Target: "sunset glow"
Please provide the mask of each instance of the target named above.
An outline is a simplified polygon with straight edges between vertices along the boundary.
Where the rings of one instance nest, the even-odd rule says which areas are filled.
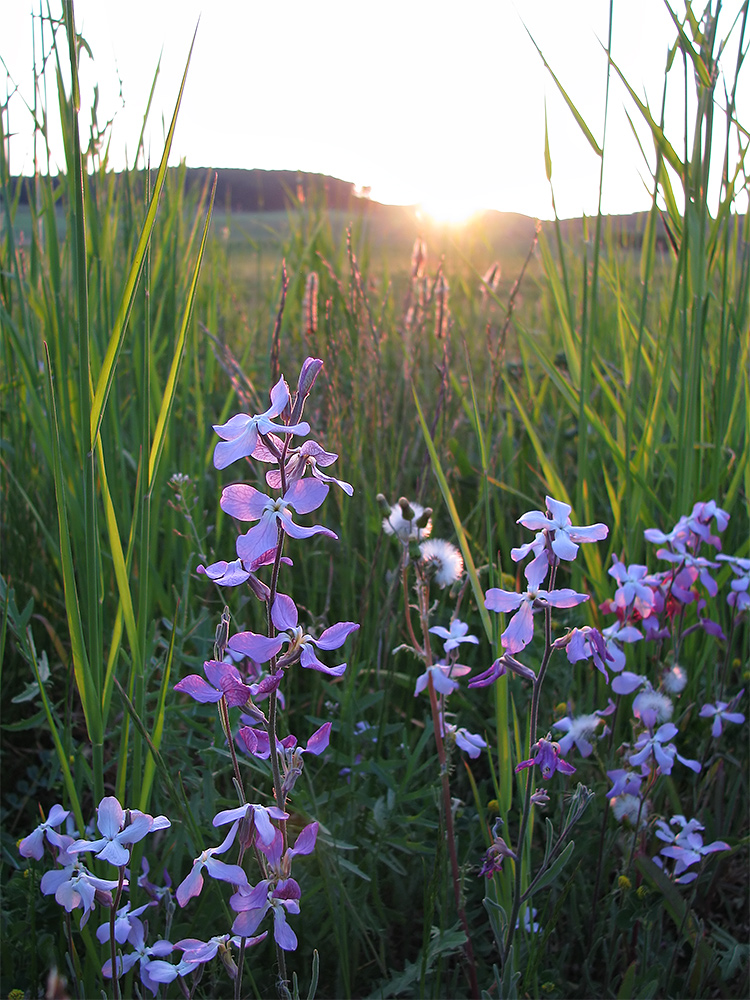
[[[170,161],[196,167],[294,170],[326,174],[372,189],[372,199],[389,204],[417,204],[436,221],[457,223],[481,208],[552,218],[552,199],[545,171],[544,143],[547,127],[556,209],[561,218],[597,212],[601,161],[576,121],[537,50],[536,43],[598,145],[603,139],[609,5],[597,0],[580,0],[574,18],[560,0],[477,0],[445,19],[422,3],[387,0],[376,6],[331,0],[313,6],[298,0],[282,5],[247,4],[236,0],[186,0],[180,5],[131,0],[128,18],[121,18],[118,6],[94,0],[75,0],[77,26],[95,55],[81,61],[82,101],[89,107],[97,85],[100,121],[113,120],[108,162],[117,171],[132,160],[157,65],[161,66],[145,136],[145,154],[157,160],[197,24],[198,28]],[[658,121],[665,65],[674,27],[665,7],[654,0],[630,0],[613,5],[612,57],[641,99],[645,95]],[[607,214],[647,209],[655,158],[653,138],[642,128],[636,140],[628,120],[630,98],[615,72],[611,73],[601,208]],[[33,173],[34,158],[28,109],[33,106],[31,0],[14,0],[4,12],[4,34],[9,39],[7,92],[20,91],[9,112],[11,170]],[[681,60],[674,60],[674,78],[665,107],[666,132],[676,150],[684,147]],[[737,91],[738,117],[750,99],[746,73]],[[52,135],[53,172],[63,158],[61,135]],[[726,0],[727,22],[741,2]],[[732,65],[737,52],[729,45],[723,59]]]

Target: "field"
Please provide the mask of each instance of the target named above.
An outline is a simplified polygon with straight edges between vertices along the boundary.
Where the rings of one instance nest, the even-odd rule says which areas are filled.
[[[0,996],[225,997],[747,997],[749,988],[747,684],[750,680],[750,357],[750,224],[744,210],[746,137],[730,93],[725,142],[674,143],[649,119],[656,157],[653,211],[637,218],[546,223],[489,213],[463,228],[437,227],[405,210],[359,202],[334,212],[314,189],[283,213],[231,213],[212,200],[212,175],[198,191],[167,165],[171,130],[160,166],[115,176],[100,156],[82,151],[73,99],[66,91],[67,171],[58,184],[39,176],[30,207],[2,158],[0,471],[2,726]],[[698,99],[691,135],[704,136],[715,101],[714,49],[689,17],[674,44],[690,65]],[[701,178],[727,155],[719,203],[709,204]],[[60,26],[57,57],[68,58],[68,37]]]

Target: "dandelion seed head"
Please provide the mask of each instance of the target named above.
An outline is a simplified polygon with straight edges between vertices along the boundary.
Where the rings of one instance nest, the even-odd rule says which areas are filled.
[[[650,689],[640,691],[633,703],[633,711],[636,718],[640,718],[648,725],[661,724],[670,720],[674,709],[671,699],[664,694]]]
[[[626,822],[634,829],[637,823],[641,830],[646,826],[649,807],[648,802],[644,802],[637,796],[625,794],[610,800],[610,805],[617,821],[621,823]]]
[[[430,539],[420,544],[420,551],[422,559],[430,567],[436,583],[442,588],[449,586],[461,578],[464,568],[462,556],[456,547],[447,541],[440,539]]]
[[[679,694],[686,687],[688,678],[686,670],[678,664],[674,664],[670,669],[666,671],[662,678],[662,688],[669,694]]]

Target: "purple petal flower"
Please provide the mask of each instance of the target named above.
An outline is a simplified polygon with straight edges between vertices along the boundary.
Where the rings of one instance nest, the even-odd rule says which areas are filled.
[[[501,636],[502,647],[513,655],[526,647],[533,637],[533,608],[548,605],[561,608],[572,607],[589,599],[588,595],[578,593],[568,588],[550,591],[542,590],[540,586],[547,574],[548,566],[535,560],[526,566],[525,573],[528,583],[528,589],[523,593],[516,593],[490,587],[485,596],[485,606],[490,610],[503,613],[518,609]]]
[[[305,435],[309,433],[310,427],[306,422],[286,425],[274,423],[272,418],[280,415],[290,403],[289,389],[281,377],[271,391],[271,406],[265,411],[258,415],[237,414],[226,423],[213,428],[222,440],[216,446],[214,452],[214,464],[217,469],[224,469],[238,459],[252,455],[258,444],[260,434],[294,434]]]
[[[731,591],[727,598],[727,603],[734,607],[737,612],[750,609],[750,559],[720,554],[715,558],[722,561],[728,562],[737,579],[731,580]]]
[[[239,822],[240,819],[247,818],[256,829],[260,843],[265,844],[272,843],[276,830],[270,819],[285,820],[289,818],[289,814],[285,812],[276,806],[266,807],[254,804],[246,804],[232,809],[220,811],[214,818],[213,825],[217,827],[229,823]]]
[[[200,703],[218,703],[224,695],[230,708],[245,705],[252,695],[250,688],[244,684],[238,670],[232,664],[222,661],[204,661],[204,670],[209,684],[198,675],[188,675],[176,684],[174,688],[177,692],[185,693]]]
[[[127,941],[132,932],[133,921],[150,907],[158,905],[155,900],[150,900],[146,903],[131,911],[131,905],[130,900],[117,911],[114,928],[116,942],[121,945]],[[110,941],[110,923],[108,919],[97,928],[96,936],[100,943],[104,944]]]
[[[577,527],[572,525],[570,515],[572,509],[569,505],[547,496],[545,501],[550,517],[541,511],[531,511],[521,516],[517,522],[532,530],[546,531],[551,539],[552,549],[559,559],[572,560],[576,558],[579,544],[605,539],[610,531],[603,523]]]
[[[113,796],[107,796],[102,799],[97,809],[97,826],[102,837],[93,841],[81,839],[73,842],[67,849],[69,854],[75,854],[86,851],[94,852],[97,857],[119,867],[126,865],[131,852],[123,845],[130,845],[141,840],[153,829],[165,828],[171,825],[170,821],[164,816],[154,818],[137,810],[124,811],[118,800]]]
[[[189,899],[199,895],[203,886],[203,877],[202,872],[205,868],[210,876],[216,879],[229,882],[238,886],[247,885],[247,879],[243,869],[237,865],[228,865],[215,859],[215,855],[225,853],[233,844],[239,825],[239,820],[236,820],[224,840],[219,846],[204,850],[194,861],[190,872],[176,890],[176,898],[181,907],[185,906]]]
[[[745,720],[745,714],[733,711],[744,693],[744,688],[729,702],[718,701],[715,705],[706,703],[701,709],[699,716],[703,718],[713,718],[712,736],[717,739],[722,733],[722,723],[742,724]]]
[[[21,840],[18,845],[19,853],[24,857],[32,857],[39,861],[43,856],[45,835],[48,841],[55,846],[61,847],[62,836],[53,829],[60,825],[70,815],[70,811],[65,809],[57,803],[51,807],[47,820],[38,825],[36,829],[29,835]]]
[[[302,667],[315,669],[333,676],[341,676],[347,668],[345,663],[332,668],[328,667],[317,658],[312,647],[328,650],[340,647],[351,633],[359,628],[358,623],[348,622],[338,623],[324,630],[318,639],[314,639],[298,625],[298,612],[292,599],[283,594],[277,594],[272,610],[272,620],[279,633],[276,637],[270,638],[250,632],[237,633],[229,641],[230,650],[249,656],[257,662],[264,662],[281,651],[283,645],[288,646],[276,665],[281,669],[299,661]]]
[[[42,876],[40,887],[43,894],[48,895],[54,894],[57,902],[69,912],[79,907],[83,909],[80,924],[81,929],[86,924],[94,907],[97,891],[107,892],[117,887],[120,881],[102,879],[91,874],[82,863],[76,862],[62,868],[49,871]]]
[[[509,857],[516,861],[518,857],[499,834],[499,825],[496,821],[495,830],[493,833],[493,842],[483,856],[479,876],[484,876],[490,878],[496,873],[502,873],[502,862]]]
[[[335,539],[337,535],[329,529],[319,525],[304,528],[292,520],[292,511],[302,514],[310,513],[322,504],[328,489],[326,485],[315,479],[297,480],[283,496],[275,499],[242,482],[226,487],[222,493],[220,505],[225,512],[242,521],[258,520],[259,524],[237,539],[236,548],[237,554],[243,562],[248,563],[262,558],[277,546],[277,528],[280,524],[284,532],[297,539],[311,537],[317,534],[322,534]]]
[[[548,736],[539,740],[531,747],[532,757],[518,764],[515,769],[516,772],[534,765],[539,765],[543,779],[548,780],[557,769],[566,774],[573,774],[577,770],[562,758],[560,745],[550,739],[551,733]]]
[[[450,630],[440,626],[430,627],[429,632],[437,635],[445,640],[444,645],[444,649],[446,653],[459,646],[460,643],[467,642],[475,644],[479,643],[478,637],[471,635],[467,635],[469,625],[455,618],[450,624]]]
[[[699,762],[683,758],[676,750],[675,746],[667,741],[677,734],[678,728],[672,723],[665,723],[658,728],[655,733],[645,732],[640,735],[633,748],[636,752],[628,758],[631,765],[636,766],[647,763],[652,757],[662,774],[670,775],[675,759],[697,773],[702,769]]]
[[[455,678],[464,675],[469,672],[470,668],[459,664],[452,664],[438,663],[427,668],[417,679],[414,693],[415,697],[428,688],[429,678],[432,677],[433,685],[436,691],[443,695],[447,695],[458,689],[459,685]]]
[[[353,496],[353,489],[350,484],[323,473],[320,469],[334,463],[338,458],[338,454],[326,452],[320,445],[312,441],[307,441],[291,453],[285,466],[285,479],[287,487],[303,477],[308,469],[312,476],[326,484],[335,483],[349,496]],[[280,470],[276,469],[266,472],[266,481],[271,489],[281,489],[282,479]]]
[[[626,567],[613,553],[613,566],[607,571],[620,585],[615,593],[614,600],[617,609],[624,611],[632,606],[642,617],[648,617],[654,605],[654,595],[652,589],[642,582],[648,571],[646,566],[634,564]]]

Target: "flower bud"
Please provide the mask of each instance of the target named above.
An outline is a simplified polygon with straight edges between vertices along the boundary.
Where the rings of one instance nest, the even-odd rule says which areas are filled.
[[[415,521],[417,515],[406,497],[399,497],[398,504],[401,509],[402,516],[406,522],[411,522]]]
[[[376,495],[376,501],[380,509],[381,514],[386,517],[390,516],[391,510],[390,505],[385,497],[381,492]]]
[[[229,637],[229,629],[231,618],[229,608],[225,606],[222,613],[220,621],[215,630],[214,660],[221,661],[228,645]]]
[[[220,943],[218,947],[218,954],[223,965],[229,976],[233,980],[237,977],[238,971],[237,967],[232,955],[231,949],[227,944]]]
[[[271,593],[270,588],[253,573],[251,572],[249,575],[247,582],[256,598],[263,602],[268,602]]]

